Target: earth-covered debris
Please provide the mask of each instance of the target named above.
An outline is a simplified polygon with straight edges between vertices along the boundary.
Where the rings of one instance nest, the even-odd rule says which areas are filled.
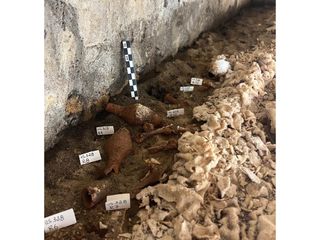
[[[269,26],[274,26],[275,14],[274,7],[245,9],[241,14],[214,31],[203,33],[193,45],[177,54],[175,58],[159,65],[155,73],[141,78],[138,84],[140,98],[139,103],[150,109],[165,120],[165,126],[172,124],[176,132],[172,134],[155,134],[140,142],[132,141],[132,153],[122,160],[118,175],[112,172],[106,177],[101,169],[105,168],[108,159],[103,150],[104,143],[112,136],[97,136],[95,130],[96,126],[109,125],[114,126],[115,131],[125,127],[129,129],[133,140],[136,136],[156,130],[155,126],[132,126],[122,119],[110,113],[103,112],[94,119],[69,129],[60,142],[51,150],[46,153],[45,178],[45,216],[73,207],[77,220],[77,224],[46,234],[45,239],[231,239],[275,239],[275,165],[276,102],[275,81],[275,30]],[[111,194],[132,192],[131,208],[114,211],[105,211],[104,201],[89,210],[84,207],[81,199],[83,188],[106,185]],[[101,151],[102,161],[80,166],[78,155],[96,149]],[[128,89],[124,89],[123,93],[110,99],[112,103],[124,106],[136,103],[130,98]],[[192,92],[181,92],[178,87],[190,85],[190,80],[193,76],[211,84],[195,85]],[[166,120],[166,111],[184,107],[185,114]],[[165,151],[149,151],[160,146],[164,147],[170,141],[174,147]],[[212,69],[218,60],[222,60],[220,70]],[[177,131],[178,126],[182,127],[184,131]],[[167,94],[173,97],[168,100]]]

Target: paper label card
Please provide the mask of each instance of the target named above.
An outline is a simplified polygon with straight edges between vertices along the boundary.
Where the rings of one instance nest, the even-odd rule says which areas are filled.
[[[51,231],[55,230],[72,225],[76,223],[77,222],[75,216],[74,210],[72,208],[65,211],[49,216],[44,219],[44,230],[46,233]]]
[[[184,115],[184,108],[178,108],[180,109],[175,109],[167,111],[167,117],[173,117],[177,116]]]
[[[191,78],[191,84],[194,85],[202,85],[203,79],[199,78]]]
[[[101,156],[99,150],[97,150],[89,152],[79,155],[80,163],[82,165],[97,161],[101,160]]]
[[[180,91],[185,92],[192,92],[194,90],[194,86],[181,86],[180,89]]]
[[[121,209],[130,208],[130,194],[128,193],[124,193],[126,194],[120,194],[107,196],[106,198],[106,202],[105,204],[106,210],[114,210]]]
[[[107,135],[114,134],[114,127],[112,126],[99,126],[101,127],[96,127],[97,135]]]

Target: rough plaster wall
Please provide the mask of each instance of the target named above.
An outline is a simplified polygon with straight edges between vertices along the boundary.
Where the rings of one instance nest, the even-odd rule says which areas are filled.
[[[62,130],[71,125],[77,124],[79,120],[88,120],[97,112],[108,99],[108,96],[119,93],[126,83],[120,44],[122,39],[130,39],[133,44],[133,54],[138,76],[152,69],[155,65],[171,55],[176,54],[179,48],[191,44],[203,31],[207,30],[222,19],[234,14],[239,8],[250,2],[250,0],[154,0],[122,0],[118,1],[104,0],[45,0],[45,136],[45,149],[50,148],[56,143]]]

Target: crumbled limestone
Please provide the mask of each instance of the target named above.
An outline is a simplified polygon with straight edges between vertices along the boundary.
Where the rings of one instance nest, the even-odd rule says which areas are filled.
[[[263,55],[254,51],[230,56],[229,60],[234,69],[226,68],[218,74],[225,74],[221,87],[214,90],[212,94],[205,103],[193,109],[193,118],[199,121],[205,121],[200,132],[185,132],[178,141],[177,161],[174,165],[172,174],[168,178],[168,182],[147,187],[137,194],[137,199],[141,201],[139,214],[140,220],[133,228],[132,239],[210,239],[214,240],[219,239],[233,240],[244,239],[275,239],[274,221],[275,207],[274,197],[275,165],[274,144],[267,142],[267,138],[262,125],[258,120],[254,112],[248,109],[256,99],[266,94],[264,88],[275,76],[275,62],[272,54],[267,53]],[[268,102],[265,107],[271,123],[271,127],[275,132],[275,102]],[[218,56],[210,70],[217,68],[216,60],[226,61],[224,56]],[[150,206],[151,201],[156,204]],[[247,216],[245,222],[243,216]]]

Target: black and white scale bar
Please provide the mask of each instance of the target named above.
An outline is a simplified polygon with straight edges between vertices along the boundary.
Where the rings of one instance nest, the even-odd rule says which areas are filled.
[[[129,83],[131,93],[131,97],[132,97],[136,100],[138,100],[138,95],[137,82],[135,74],[135,69],[134,67],[132,54],[131,45],[130,41],[123,40],[122,43],[124,54],[125,59],[126,67]]]

